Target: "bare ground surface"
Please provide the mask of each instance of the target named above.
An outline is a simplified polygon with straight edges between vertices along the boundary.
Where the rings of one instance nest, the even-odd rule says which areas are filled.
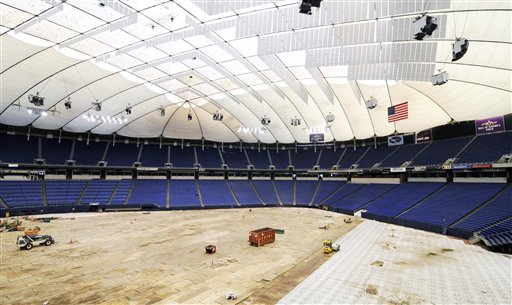
[[[24,221],[25,228],[39,226],[42,230],[41,234],[51,234],[56,240],[55,245],[35,247],[31,250],[19,250],[15,244],[17,232],[0,232],[1,257],[0,278],[0,304],[41,304],[47,300],[49,305],[58,304],[232,304],[242,301],[246,303],[274,303],[325,261],[327,257],[320,251],[324,239],[336,240],[359,223],[346,224],[342,220],[348,216],[315,209],[277,208],[260,209],[241,209],[194,211],[153,212],[149,214],[138,212],[57,215],[58,219],[48,223]],[[248,232],[263,227],[271,227],[285,230],[285,234],[276,234],[276,242],[259,248],[250,246],[248,242]],[[210,244],[216,245],[218,253],[211,255],[205,254],[204,247]],[[238,301],[225,300],[225,294],[231,290],[238,294]],[[319,229],[327,225],[328,230]]]

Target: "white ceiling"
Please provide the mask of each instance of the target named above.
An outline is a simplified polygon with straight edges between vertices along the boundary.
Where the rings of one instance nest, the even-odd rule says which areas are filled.
[[[274,143],[309,142],[308,131],[326,129],[325,115],[332,113],[337,117],[325,131],[325,141],[360,139],[400,132],[414,132],[455,121],[478,119],[511,113],[512,2],[508,0],[485,1],[423,0],[396,1],[392,0],[326,0],[310,15],[298,14],[299,1],[240,0],[137,0],[105,1],[101,7],[97,0],[8,0],[0,2],[1,76],[0,123],[18,126],[30,125],[44,129],[122,135],[132,137],[162,137],[232,142],[236,141]],[[439,26],[432,36],[420,41],[413,40],[412,20],[424,12],[438,18]],[[409,101],[409,119],[394,123],[387,123],[387,107]],[[470,42],[468,53],[459,61],[451,62],[452,44],[456,37],[466,37]],[[47,116],[25,111],[30,105],[27,96],[38,92],[45,100],[45,105],[39,108],[48,112]],[[448,72],[451,79],[443,86],[432,86],[430,76],[440,70]],[[86,114],[114,118],[126,118],[125,124],[85,120]],[[271,122],[264,132],[243,133],[243,130],[260,130],[262,117],[270,118]],[[367,110],[363,101],[375,97],[379,104],[375,109]],[[212,114],[218,111],[225,115],[221,122],[212,120]],[[291,126],[290,119],[302,118],[302,126]],[[94,110],[92,103],[98,101],[102,106],[100,113]],[[65,109],[64,104],[70,98],[72,109]],[[131,116],[124,112],[127,106],[133,107]],[[160,108],[165,109],[165,116],[160,115]]]

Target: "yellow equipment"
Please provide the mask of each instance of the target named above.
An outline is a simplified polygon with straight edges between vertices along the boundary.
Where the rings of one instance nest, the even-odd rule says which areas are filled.
[[[324,240],[323,245],[323,250],[324,254],[328,254],[332,253],[333,249],[332,248],[332,241],[330,240]]]
[[[331,240],[324,240],[323,245],[323,250],[324,254],[329,254],[333,252],[334,251],[339,251],[340,247],[340,245],[339,244],[335,244],[333,245]]]

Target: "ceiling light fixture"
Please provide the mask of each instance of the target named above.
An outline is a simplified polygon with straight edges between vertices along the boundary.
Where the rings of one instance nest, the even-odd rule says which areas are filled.
[[[469,45],[469,41],[465,38],[460,37],[462,38],[457,38],[454,44],[453,45],[453,49],[452,53],[453,57],[452,58],[452,62],[460,59],[464,56],[468,49]]]
[[[98,112],[102,110],[102,106],[100,102],[96,101],[97,102],[93,102],[92,104],[94,107],[95,111],[99,111]]]
[[[222,121],[224,116],[221,112],[220,114],[217,110],[217,112],[213,114],[213,120],[218,121]]]
[[[373,109],[377,107],[378,106],[378,102],[376,98],[372,97],[370,97],[370,99],[366,101],[366,105],[367,109]]]
[[[437,18],[431,16],[425,15],[421,15],[423,16],[416,17],[414,22],[413,23],[414,39],[418,40],[422,40],[426,36],[431,36],[433,32],[437,29],[438,25],[437,22]]]
[[[64,104],[65,104],[65,108],[67,109],[71,109],[72,108],[71,104],[72,104],[69,96],[67,100]]]
[[[44,106],[44,99],[46,98],[39,96],[39,92],[37,92],[36,95],[31,95],[33,94],[28,95],[28,99],[30,103],[34,104],[36,106]]]
[[[319,8],[322,0],[302,0],[302,2],[299,8],[299,13],[301,14],[312,15],[312,7],[316,7]]]
[[[437,86],[435,85],[440,85],[444,84],[448,81],[449,77],[448,73],[444,71],[445,72],[441,72],[432,76],[431,79],[432,85]]]

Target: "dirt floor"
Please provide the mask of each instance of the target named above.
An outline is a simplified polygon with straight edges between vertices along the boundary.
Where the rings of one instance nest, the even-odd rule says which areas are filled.
[[[18,232],[0,232],[1,257],[0,280],[0,304],[7,304],[112,304],[167,304],[171,303],[198,304],[274,303],[320,266],[328,258],[320,250],[324,239],[337,239],[360,223],[345,224],[343,220],[349,216],[315,209],[281,208],[260,209],[245,209],[157,212],[146,213],[139,212],[62,214],[49,223],[23,222],[26,228],[37,226],[42,228],[41,234],[51,234],[56,240],[55,245],[35,247],[31,250],[19,250],[15,243]],[[248,242],[248,232],[263,227],[271,227],[285,230],[285,234],[276,234],[276,242],[259,248],[250,246]],[[218,253],[211,255],[205,254],[204,247],[210,244],[216,245]],[[237,301],[226,300],[225,295],[230,291],[238,293]],[[328,230],[319,228],[327,226]]]

